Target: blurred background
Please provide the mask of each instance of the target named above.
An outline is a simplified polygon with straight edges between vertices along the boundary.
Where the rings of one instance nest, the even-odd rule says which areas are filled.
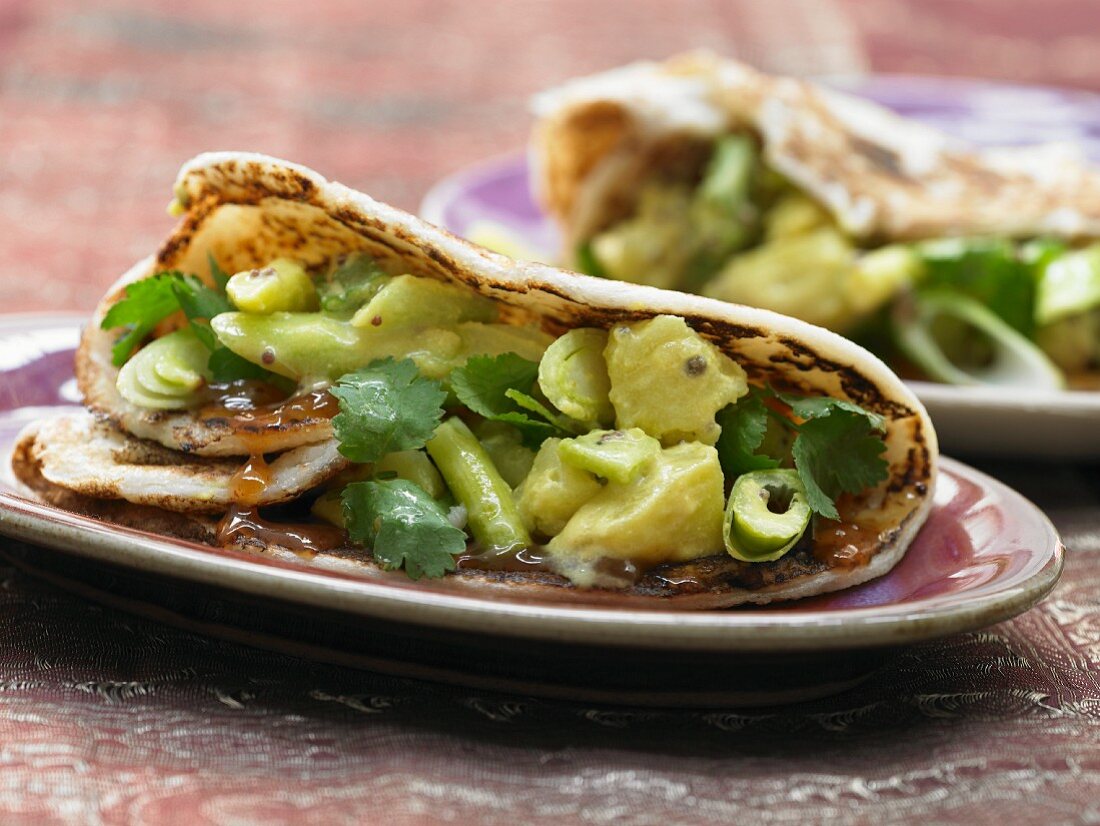
[[[191,1],[187,2],[0,0],[0,311],[91,309],[106,286],[137,258],[151,252],[173,223],[164,211],[177,167],[190,156],[209,149],[249,149],[288,158],[401,207],[414,210],[434,180],[469,163],[522,148],[530,123],[526,102],[532,93],[568,78],[634,60],[703,46],[778,72],[823,76],[894,72],[965,76],[1100,89],[1100,4],[1094,0],[659,0],[429,0]]]

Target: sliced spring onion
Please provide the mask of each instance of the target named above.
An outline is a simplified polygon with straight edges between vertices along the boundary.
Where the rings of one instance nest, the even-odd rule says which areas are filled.
[[[725,136],[716,143],[714,153],[698,190],[698,198],[723,205],[732,214],[739,210],[748,198],[753,173],[757,163],[757,152],[752,140],[747,134]]]
[[[895,302],[892,320],[895,340],[903,353],[933,380],[958,385],[972,385],[983,384],[1041,389],[1058,389],[1064,386],[1064,376],[1038,347],[977,301],[954,292],[932,291],[908,295]],[[935,322],[942,319],[953,321],[969,332],[976,332],[992,349],[987,365],[958,365],[946,351],[934,333]]]
[[[1082,249],[1061,255],[1046,265],[1038,282],[1035,310],[1035,320],[1040,326],[1088,311],[1100,305],[1100,243]]]

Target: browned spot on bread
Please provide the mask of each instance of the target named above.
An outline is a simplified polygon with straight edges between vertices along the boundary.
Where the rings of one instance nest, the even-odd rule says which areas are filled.
[[[173,262],[178,256],[178,252],[189,245],[196,232],[200,229],[209,216],[221,205],[221,201],[215,194],[208,194],[193,200],[178,225],[161,247],[156,256],[158,269],[171,268]],[[116,295],[115,300],[120,299],[122,295]]]

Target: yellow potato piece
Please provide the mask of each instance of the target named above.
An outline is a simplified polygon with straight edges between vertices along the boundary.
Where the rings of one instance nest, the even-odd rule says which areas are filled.
[[[616,426],[620,429],[638,427],[668,446],[682,441],[697,441],[706,444],[716,444],[721,431],[715,420],[716,412],[747,393],[748,387],[744,370],[694,331],[678,316],[659,316],[651,320],[612,328],[605,354],[611,386],[609,396],[616,413]]]
[[[722,531],[724,504],[723,476],[716,449],[693,441],[664,449],[641,477],[628,484],[609,483],[576,510],[564,527],[546,546],[551,554],[565,559],[606,557],[630,560],[642,568],[670,561],[681,561],[724,552]]]
[[[548,536],[553,536],[561,531],[570,519],[584,503],[600,492],[601,486],[593,474],[562,462],[558,450],[561,439],[552,438],[544,441],[526,478],[515,490],[515,499],[522,519],[528,530]]]

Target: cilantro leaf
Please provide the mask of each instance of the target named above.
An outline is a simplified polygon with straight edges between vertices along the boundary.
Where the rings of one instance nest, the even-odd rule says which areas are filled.
[[[209,320],[222,313],[231,311],[235,308],[225,295],[207,286],[197,278],[185,276],[173,284],[173,289],[180,307],[192,323],[197,319]]]
[[[870,423],[874,430],[883,430],[885,426],[885,419],[881,415],[870,412],[851,402],[844,400],[825,397],[802,397],[785,394],[778,394],[779,398],[791,407],[792,411],[799,417],[803,419],[814,419],[830,415],[833,411],[842,410],[865,417]]]
[[[724,475],[731,479],[747,472],[778,467],[780,460],[756,452],[762,445],[768,428],[769,414],[759,395],[754,393],[739,400],[736,404],[728,406],[719,411],[717,420],[721,428],[721,435],[716,445]]]
[[[340,411],[333,419],[333,427],[340,444],[339,451],[354,462],[363,463],[373,462],[392,452],[422,447],[432,436],[443,415],[442,405],[447,395],[438,381],[420,376],[416,366],[409,358],[398,361],[388,358],[374,361],[365,368],[343,375],[330,391],[339,401]]]
[[[165,271],[127,285],[125,289],[125,297],[113,305],[106,314],[101,324],[102,329],[106,329],[133,324],[148,323],[150,319],[160,320],[175,311],[178,307],[172,285],[184,275],[177,271]]]
[[[193,320],[189,320],[190,326],[196,337],[211,353],[210,359],[213,358],[217,350],[226,348],[220,347],[216,336],[212,329],[208,324]]]
[[[833,500],[843,492],[857,493],[886,479],[888,463],[881,455],[885,449],[885,441],[876,433],[877,427],[867,411],[852,412],[847,403],[838,403],[831,406],[827,414],[812,418],[800,425],[792,450],[795,466],[806,489],[808,502],[814,511],[829,519],[840,518]]]
[[[112,364],[117,367],[121,367],[128,359],[141,342],[151,331],[153,326],[135,325],[119,338],[112,347]]]
[[[549,436],[568,428],[562,427],[562,417],[557,416],[530,396],[538,376],[538,364],[510,352],[496,356],[473,356],[463,366],[452,371],[450,378],[452,388],[459,401],[471,410],[489,420],[508,423],[520,428],[527,440],[537,444]],[[533,418],[527,413],[534,413],[542,418]]]
[[[213,383],[227,383],[244,379],[260,379],[270,381],[280,378],[261,367],[245,359],[224,346],[217,346],[212,349],[208,362],[208,367]],[[213,339],[213,334],[209,327],[202,327]]]
[[[164,319],[180,308],[173,286],[185,276],[177,271],[167,271],[127,285],[124,298],[117,302],[109,309],[100,325],[104,330],[119,327],[131,328],[112,347],[112,362],[116,367],[124,364],[133,351],[150,332]]]
[[[322,308],[327,312],[340,314],[353,312],[370,300],[386,282],[384,277],[385,273],[370,256],[363,254],[351,256],[333,270],[329,276],[317,286]]]
[[[388,571],[403,568],[408,576],[415,580],[423,577],[436,578],[455,568],[455,556],[466,549],[466,534],[451,524],[441,507],[415,484],[402,479],[350,483],[344,490],[341,496],[347,530],[351,539],[371,549],[376,560]]]
[[[208,253],[207,257],[212,279],[217,290],[221,293],[225,294],[227,285],[230,276],[220,266],[212,253]]]
[[[452,387],[459,400],[472,411],[490,419],[506,412],[515,412],[515,406],[506,397],[506,391],[513,388],[529,394],[538,375],[538,364],[512,353],[506,353],[496,357],[478,356],[471,357],[463,366],[452,371],[450,378]]]
[[[173,290],[180,308],[188,319],[191,328],[196,336],[211,353],[211,360],[218,351],[226,349],[221,346],[209,324],[209,320],[221,313],[231,311],[233,306],[224,295],[208,287],[196,278],[186,276],[173,284]]]
[[[922,261],[925,273],[921,289],[951,290],[972,298],[985,305],[1011,326],[1026,336],[1034,332],[1034,308],[1036,285],[1035,269],[1041,263],[1027,254],[1021,255],[1014,242],[1004,239],[980,238],[947,238],[920,242],[914,246]]]
[[[549,424],[563,434],[579,434],[587,431],[584,426],[564,415],[556,413],[532,396],[514,388],[505,391],[505,396],[523,410],[537,414]]]

